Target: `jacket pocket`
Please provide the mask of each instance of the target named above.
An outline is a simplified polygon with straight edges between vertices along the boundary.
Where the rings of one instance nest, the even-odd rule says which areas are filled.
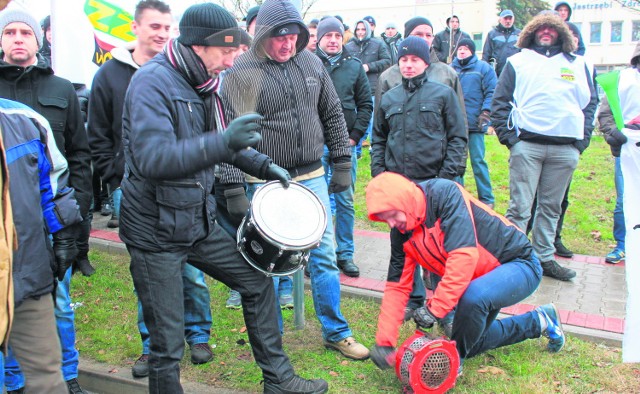
[[[53,132],[64,132],[66,125],[66,113],[68,109],[69,103],[67,99],[63,97],[43,96],[38,97],[38,102],[42,109],[41,113],[48,121]]]
[[[169,242],[179,245],[189,245],[201,238],[205,235],[203,220],[204,189],[202,185],[195,181],[173,182],[164,182],[156,187],[156,202],[158,205],[158,220],[156,228],[157,239],[161,242]]]

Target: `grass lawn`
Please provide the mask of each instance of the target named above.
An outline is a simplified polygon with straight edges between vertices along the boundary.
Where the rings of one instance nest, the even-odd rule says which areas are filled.
[[[529,393],[533,392],[586,393],[640,393],[640,364],[621,364],[621,350],[570,338],[561,353],[553,355],[545,352],[546,339],[531,340],[517,345],[492,351],[467,361],[464,366],[464,373],[453,392],[462,393]],[[90,278],[75,275],[72,290],[73,301],[83,304],[76,309],[77,346],[82,357],[105,363],[118,369],[129,370],[142,349],[136,325],[136,301],[128,268],[128,258],[92,252],[90,257],[98,272]],[[322,345],[319,325],[315,316],[309,291],[306,293],[306,324],[305,330],[293,330],[293,312],[285,311],[285,347],[297,372],[305,377],[320,377],[329,381],[331,393],[386,393],[400,392],[400,385],[393,371],[379,371],[370,361],[360,362],[346,360],[336,352],[327,350]],[[209,279],[214,323],[210,343],[215,346],[215,360],[210,364],[194,366],[189,362],[188,349],[181,366],[183,379],[225,388],[254,392],[262,392],[260,371],[253,360],[244,327],[241,312],[228,310],[224,306],[228,291],[224,285]],[[379,305],[375,302],[344,297],[342,310],[360,341],[367,346],[373,346]],[[414,325],[408,323],[403,326],[401,341],[413,335]]]
[[[528,393],[532,392],[585,393],[640,393],[640,364],[621,364],[621,350],[570,338],[562,353],[551,355],[545,351],[546,339],[538,339],[490,352],[466,361],[465,370],[454,391],[458,393]],[[72,291],[74,302],[83,303],[76,311],[77,345],[83,357],[129,370],[142,349],[136,324],[137,318],[136,300],[126,258],[91,252],[91,258],[98,272],[90,278],[75,276]],[[565,222],[563,237],[566,245],[578,253],[603,256],[613,244],[611,225],[615,196],[613,180],[613,160],[602,137],[596,136],[582,157],[574,177],[570,197],[571,204]],[[306,301],[306,328],[299,331],[293,330],[293,313],[285,310],[285,328],[284,345],[298,373],[305,377],[319,377],[330,381],[331,393],[377,393],[400,392],[400,385],[393,371],[380,372],[371,362],[349,361],[322,346],[320,330],[308,291]],[[227,287],[209,278],[214,323],[211,340],[216,357],[211,364],[192,366],[187,353],[181,366],[183,379],[250,392],[262,392],[261,374],[253,359],[240,312],[224,309]],[[343,298],[342,310],[359,340],[368,347],[373,345],[379,306],[376,302],[359,299]],[[495,136],[486,136],[487,154],[498,212],[505,213],[508,203],[508,150],[499,144]],[[366,149],[359,163],[356,202],[357,228],[362,229],[387,231],[386,225],[367,222],[364,200],[364,189],[369,179],[369,155]],[[465,182],[467,189],[475,194],[475,187],[469,164]],[[401,341],[413,334],[413,324],[405,324],[401,333]]]
[[[576,253],[598,256],[604,256],[614,245],[612,233],[612,217],[616,199],[613,172],[614,162],[608,146],[602,136],[594,136],[589,147],[581,156],[579,165],[574,174],[569,197],[570,204],[565,219],[562,235],[564,244]],[[507,148],[499,143],[495,135],[487,135],[485,139],[486,153],[485,157],[489,167],[493,190],[496,201],[495,210],[503,215],[508,208],[509,198],[509,171],[508,166],[509,152]],[[361,229],[388,231],[387,224],[369,222],[366,213],[365,188],[370,178],[370,159],[368,151],[365,147],[362,158],[359,162],[356,189],[356,226]],[[465,178],[465,188],[475,196],[476,190],[470,163],[468,163]]]

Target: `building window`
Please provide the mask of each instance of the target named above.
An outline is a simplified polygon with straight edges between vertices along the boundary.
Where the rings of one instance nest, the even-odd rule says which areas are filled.
[[[632,35],[631,39],[633,42],[640,41],[640,21],[633,21],[632,24]]]
[[[473,39],[476,49],[479,50],[484,47],[483,46],[482,37],[482,33],[473,33]]]
[[[590,25],[590,43],[595,44],[601,43],[601,27],[602,23],[600,22],[592,22]]]
[[[611,33],[610,42],[613,43],[618,43],[622,41],[622,26],[623,22],[621,21],[612,21],[611,24]]]

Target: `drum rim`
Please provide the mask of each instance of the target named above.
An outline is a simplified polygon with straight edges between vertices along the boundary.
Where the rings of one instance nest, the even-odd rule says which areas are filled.
[[[314,241],[299,245],[290,245],[284,244],[280,241],[275,239],[270,235],[265,232],[255,220],[256,216],[253,210],[255,206],[252,201],[249,209],[251,221],[254,225],[255,230],[262,236],[281,249],[289,251],[294,251],[307,249],[319,244],[320,243],[328,225],[328,215],[325,206],[315,192],[308,187],[298,182],[291,181],[289,186],[299,187],[307,191],[318,204],[321,209],[322,215],[322,230],[318,235],[320,236]],[[254,196],[266,187],[281,183],[279,181],[271,181],[266,183],[257,190]],[[265,193],[269,189],[264,189]]]

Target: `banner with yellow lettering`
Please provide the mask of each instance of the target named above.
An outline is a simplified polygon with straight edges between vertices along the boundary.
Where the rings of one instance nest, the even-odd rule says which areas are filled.
[[[128,42],[135,40],[130,27],[133,17],[133,13],[138,0],[51,0],[52,52],[52,66],[56,74],[75,83],[82,83],[90,87],[93,77],[99,66],[111,58],[110,50],[117,46],[121,46]]]

